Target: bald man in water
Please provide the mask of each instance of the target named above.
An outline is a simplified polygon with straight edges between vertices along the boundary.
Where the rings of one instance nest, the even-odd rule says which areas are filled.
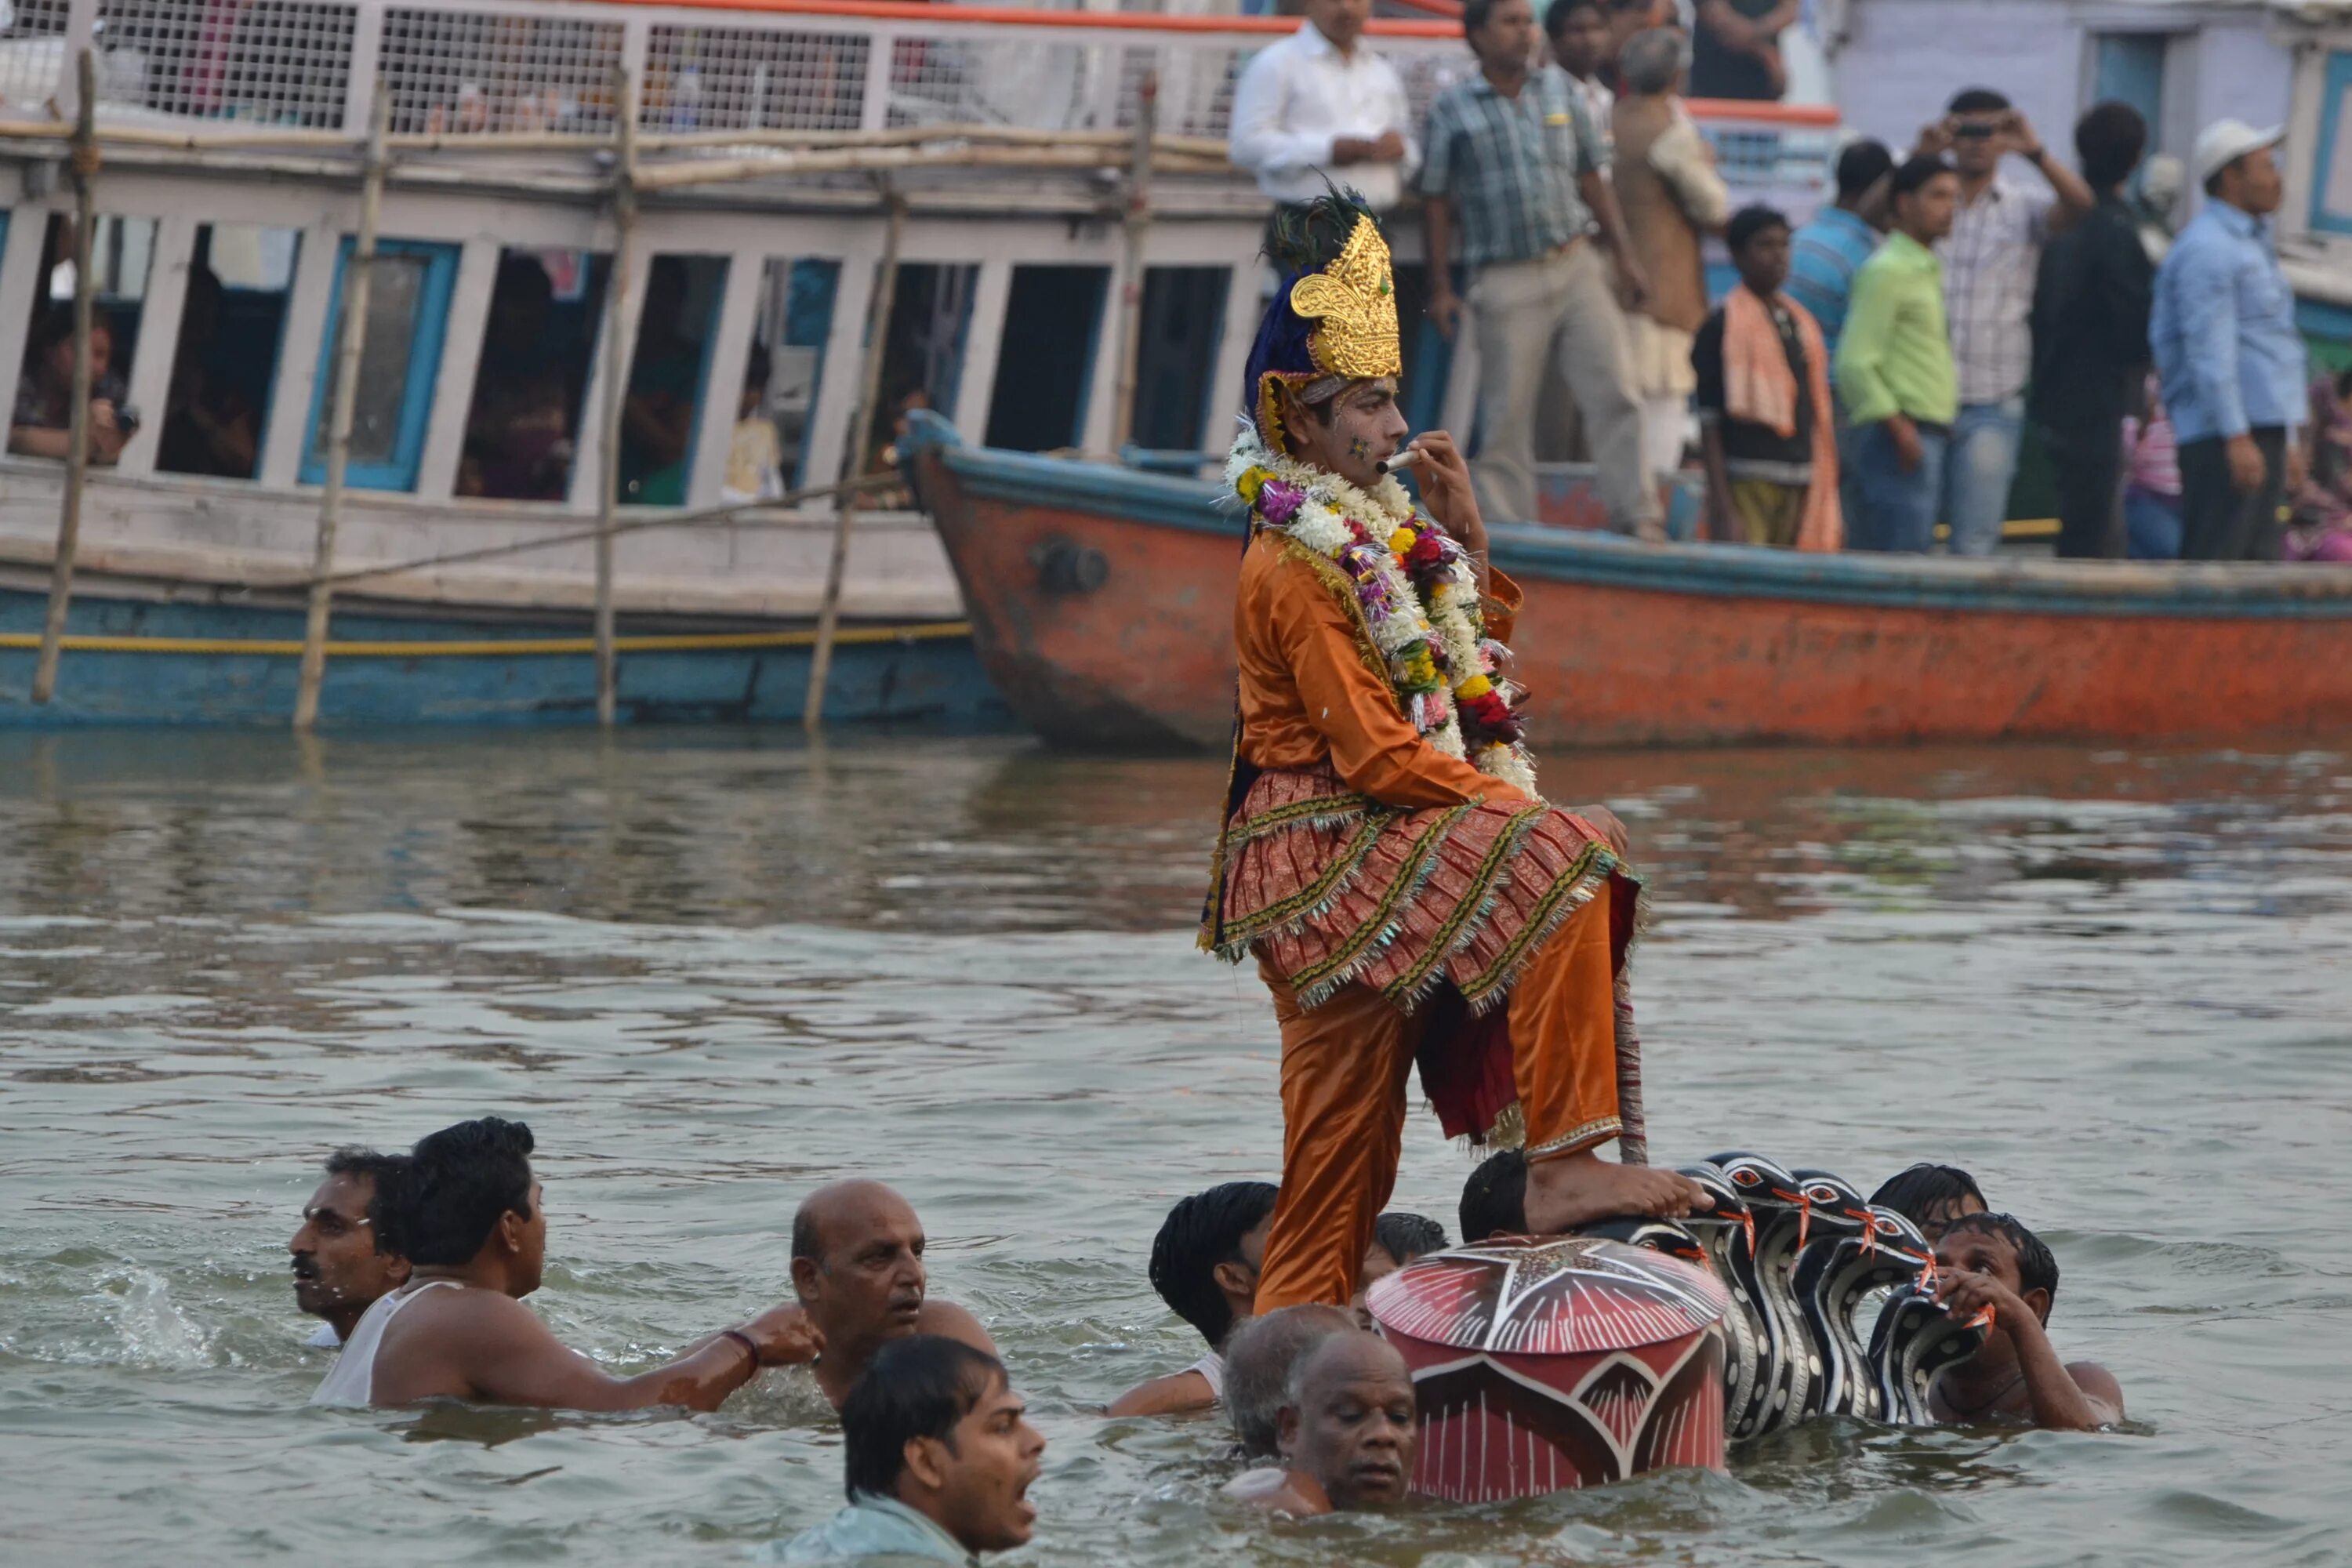
[[[792,1272],[795,1294],[811,1324],[823,1335],[824,1349],[814,1366],[819,1387],[838,1410],[875,1354],[887,1342],[917,1334],[944,1335],[995,1357],[997,1348],[974,1315],[953,1303],[929,1299],[924,1255],[927,1239],[919,1220],[905,1198],[881,1182],[851,1178],[822,1186],[802,1202],[793,1221]]]

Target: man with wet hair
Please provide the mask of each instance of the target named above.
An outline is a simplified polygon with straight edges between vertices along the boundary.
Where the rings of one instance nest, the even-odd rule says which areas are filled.
[[[1269,1460],[1278,1457],[1279,1415],[1286,1398],[1290,1373],[1299,1356],[1331,1334],[1355,1331],[1360,1327],[1353,1313],[1329,1305],[1311,1304],[1281,1309],[1239,1324],[1227,1343],[1223,1402],[1244,1458]]]
[[[1450,1244],[1442,1224],[1426,1216],[1399,1210],[1380,1215],[1375,1223],[1374,1247],[1383,1266],[1375,1270],[1373,1260],[1368,1256],[1364,1282],[1382,1277],[1427,1254],[1445,1249]]]
[[[1958,1167],[1922,1162],[1909,1166],[1881,1184],[1870,1200],[1873,1205],[1892,1209],[1913,1221],[1931,1243],[1938,1241],[1948,1226],[1960,1216],[1986,1214],[1990,1206],[1974,1177]]]
[[[1278,1190],[1272,1183],[1229,1182],[1184,1198],[1171,1209],[1155,1238],[1149,1267],[1150,1280],[1169,1307],[1201,1333],[1208,1347],[1206,1353],[1186,1369],[1139,1384],[1114,1400],[1107,1413],[1114,1416],[1171,1414],[1210,1408],[1223,1399],[1225,1368],[1223,1352],[1235,1323],[1250,1314]]]
[[[300,1310],[323,1321],[309,1343],[319,1348],[338,1348],[348,1340],[362,1317],[376,1300],[408,1281],[411,1261],[385,1241],[383,1217],[390,1187],[408,1163],[405,1156],[346,1146],[332,1152],[324,1163],[325,1175],[302,1210],[302,1223],[289,1242],[296,1304]]]
[[[997,1359],[953,1338],[925,1334],[893,1341],[878,1349],[842,1409],[847,1506],[825,1524],[754,1554],[759,1560],[788,1563],[939,1562],[976,1568],[982,1552],[1011,1551],[1030,1541],[1037,1511],[1025,1494],[1039,1475],[1045,1439],[1025,1420],[1025,1407]]]
[[[1485,1160],[1468,1177],[1459,1205],[1458,1218],[1465,1246],[1484,1242],[1495,1237],[1525,1235],[1528,1231],[1524,1209],[1528,1163],[1520,1150],[1502,1150]]]
[[[1977,1353],[1941,1373],[1931,1394],[1931,1411],[1940,1424],[2021,1422],[2053,1429],[2090,1430],[2115,1425],[2124,1419],[2124,1401],[2118,1382],[2102,1364],[2062,1362],[2046,1331],[2060,1273],[2051,1250],[2021,1223],[2007,1214],[1976,1213],[1955,1218],[1937,1244],[1939,1298],[1953,1316],[1964,1319],[1989,1308],[1994,1321]]]
[[[312,1397],[317,1404],[403,1405],[435,1397],[548,1408],[613,1411],[673,1405],[710,1411],[771,1364],[805,1363],[823,1342],[797,1306],[776,1307],[737,1328],[721,1330],[665,1364],[630,1378],[612,1377],[590,1358],[562,1344],[521,1300],[542,1283],[547,1231],[542,1191],[529,1161],[536,1143],[527,1125],[493,1117],[463,1122],[429,1135],[415,1146],[390,1213],[390,1240],[413,1264],[409,1283],[378,1300],[360,1320],[341,1359]]]
[[[1415,1396],[1410,1372],[1399,1352],[1375,1334],[1351,1331],[1329,1335],[1302,1353],[1294,1365],[1277,1426],[1283,1468],[1251,1471],[1227,1486],[1227,1494],[1255,1507],[1303,1516],[1377,1507],[1403,1500],[1410,1484],[1417,1442]]]
[[[919,1334],[945,1336],[993,1357],[997,1348],[976,1317],[961,1306],[929,1298],[925,1229],[908,1203],[887,1184],[852,1178],[825,1184],[809,1194],[795,1213],[792,1237],[792,1275],[795,1296],[824,1348],[815,1366],[817,1384],[832,1405],[841,1410],[874,1356],[888,1342]]]

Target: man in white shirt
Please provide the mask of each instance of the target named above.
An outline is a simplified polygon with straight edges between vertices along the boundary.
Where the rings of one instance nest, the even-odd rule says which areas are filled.
[[[1307,0],[1307,20],[1295,34],[1270,46],[1252,58],[1236,85],[1229,133],[1229,155],[1234,165],[1253,172],[1263,193],[1279,204],[1305,203],[1323,194],[1327,181],[1357,190],[1376,212],[1394,207],[1420,163],[1407,96],[1394,68],[1360,43],[1371,0]]]

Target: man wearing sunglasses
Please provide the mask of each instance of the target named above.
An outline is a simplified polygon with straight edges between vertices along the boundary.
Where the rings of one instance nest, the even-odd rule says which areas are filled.
[[[2080,176],[2049,155],[2036,132],[2003,94],[1975,87],[1955,95],[1943,120],[1923,130],[1917,153],[1948,153],[1959,177],[1959,201],[1949,237],[1937,247],[1944,267],[1947,308],[1960,399],[1944,470],[1940,516],[1949,525],[1952,554],[1984,555],[1998,546],[2019,452],[2032,353],[2030,313],[2042,247],[2051,234],[2068,226],[2094,207],[2095,196]],[[2040,173],[2047,186],[2010,180],[2000,171],[2012,154]]]

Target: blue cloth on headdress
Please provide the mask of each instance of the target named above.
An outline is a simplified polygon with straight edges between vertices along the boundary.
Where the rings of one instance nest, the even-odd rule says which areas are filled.
[[[1287,378],[1311,378],[1318,374],[1308,339],[1318,321],[1298,315],[1290,303],[1293,286],[1316,268],[1297,268],[1286,271],[1265,314],[1245,366],[1244,408],[1250,417],[1261,424],[1260,437],[1272,445],[1277,439],[1275,432],[1265,429],[1259,417],[1264,377],[1270,373]]]

